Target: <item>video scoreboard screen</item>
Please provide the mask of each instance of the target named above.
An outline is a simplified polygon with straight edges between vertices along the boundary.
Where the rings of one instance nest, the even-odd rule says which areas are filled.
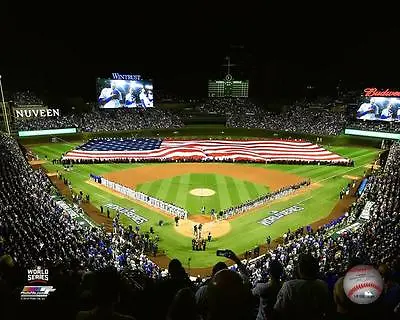
[[[240,81],[236,80],[233,80],[231,76],[227,74],[225,80],[209,80],[208,85],[208,97],[214,98],[233,97],[243,97],[248,98],[248,92],[249,84],[248,80],[244,80]]]
[[[104,109],[125,108],[150,108],[154,106],[153,97],[153,85],[151,80],[143,80],[139,75],[122,75],[117,73],[113,73],[111,78],[98,78],[96,83],[98,104],[100,108]]]
[[[400,91],[383,90],[379,90],[375,88],[368,88],[364,90],[364,95],[361,103],[358,108],[356,115],[357,119],[366,120],[393,121],[400,122]]]

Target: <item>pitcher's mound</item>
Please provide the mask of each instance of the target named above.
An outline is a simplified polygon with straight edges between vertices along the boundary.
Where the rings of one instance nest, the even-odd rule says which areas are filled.
[[[189,193],[195,196],[205,197],[214,195],[216,192],[214,190],[206,188],[197,188],[195,189],[191,189]]]
[[[209,231],[213,238],[218,238],[223,236],[230,232],[231,226],[230,228],[230,224],[226,219],[221,221],[216,221],[205,223],[203,224],[202,233],[202,238],[207,238]],[[200,224],[188,219],[184,219],[179,221],[178,227],[175,226],[175,230],[181,234],[188,237],[192,238],[194,237],[193,230],[194,225]]]

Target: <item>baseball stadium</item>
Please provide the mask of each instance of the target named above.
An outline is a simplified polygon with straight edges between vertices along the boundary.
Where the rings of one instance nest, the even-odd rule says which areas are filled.
[[[15,67],[0,77],[1,104],[0,129],[0,300],[17,320],[28,313],[32,319],[47,317],[53,319],[228,320],[289,320],[298,318],[312,320],[399,319],[400,308],[400,91],[367,81],[351,85],[299,66],[281,66],[286,76],[275,75],[271,66],[271,79],[265,80],[265,65],[249,53],[240,58],[245,46],[232,46],[221,54],[206,47],[211,66],[197,65],[199,78],[193,76],[175,86],[171,76],[154,57],[156,68],[143,72],[151,63],[95,63],[92,54],[104,38],[91,48],[86,61],[78,46],[65,57],[65,65],[59,83],[72,83],[71,67],[81,58],[88,71],[92,62],[95,71],[76,81],[76,88],[56,96],[59,85],[50,80],[51,68],[36,78],[13,77]],[[191,93],[190,82],[202,83],[198,94]],[[84,98],[81,88],[86,86],[94,90]],[[184,55],[191,55],[190,50],[183,46]],[[181,69],[190,69],[182,61]],[[136,46],[131,53],[136,57]]]
[[[345,271],[352,253],[343,246],[349,246],[348,239],[367,231],[381,203],[374,195],[377,188],[383,187],[381,175],[397,169],[392,161],[397,161],[398,143],[392,138],[398,134],[359,128],[339,111],[294,106],[302,111],[303,123],[283,113],[269,113],[251,102],[249,97],[230,97],[209,98],[194,104],[188,112],[186,103],[175,103],[172,112],[168,103],[158,106],[102,109],[95,105],[94,110],[80,115],[78,122],[75,114],[59,115],[60,110],[52,111],[46,106],[17,106],[7,103],[4,116],[6,128],[13,128],[14,133],[2,134],[3,174],[8,177],[7,194],[19,189],[17,207],[3,199],[6,210],[29,208],[36,212],[46,209],[46,215],[33,215],[19,223],[31,222],[39,228],[42,222],[58,232],[51,236],[61,240],[53,242],[52,238],[34,235],[40,246],[30,243],[30,252],[14,246],[19,242],[9,242],[22,233],[4,232],[8,257],[28,268],[52,268],[52,259],[75,262],[78,256],[80,268],[99,270],[110,263],[143,290],[142,280],[149,279],[161,285],[171,277],[171,266],[178,262],[191,283],[201,285],[215,273],[215,267],[222,263],[232,272],[248,272],[249,282],[256,286],[265,276],[265,265],[280,254],[286,278],[293,274],[294,266],[292,246],[297,243],[299,249],[321,254],[320,267],[328,273]],[[12,182],[16,175],[35,182],[24,187]],[[5,215],[7,228],[15,228],[15,222]],[[321,246],[334,251],[312,251]],[[224,115],[226,109],[242,111]],[[165,311],[157,311],[151,316],[157,318]],[[275,129],[284,125],[291,129],[283,131]],[[395,242],[386,244],[394,251]],[[387,179],[388,186],[396,182]],[[315,127],[313,118],[320,121]],[[103,99],[99,93],[99,106]],[[217,123],[223,118],[225,124]]]

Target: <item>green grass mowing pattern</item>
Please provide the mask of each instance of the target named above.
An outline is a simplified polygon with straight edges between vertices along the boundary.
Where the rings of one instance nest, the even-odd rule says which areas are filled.
[[[293,230],[319,220],[328,215],[337,202],[339,190],[350,181],[342,175],[362,176],[365,170],[364,165],[369,164],[377,157],[379,150],[372,148],[348,147],[340,146],[338,147],[329,147],[330,150],[355,161],[355,167],[347,167],[268,164],[270,165],[252,164],[242,164],[244,170],[246,166],[257,166],[289,172],[312,180],[321,184],[320,188],[302,194],[283,202],[277,202],[269,206],[239,217],[231,222],[231,232],[222,238],[216,239],[209,244],[205,252],[192,252],[191,247],[191,239],[178,234],[173,228],[173,220],[127,200],[111,195],[85,183],[91,173],[100,175],[110,172],[127,168],[154,164],[111,164],[75,165],[73,171],[64,173],[72,182],[74,191],[82,190],[91,194],[92,203],[98,207],[111,202],[126,208],[133,208],[141,215],[150,220],[141,226],[141,230],[148,231],[151,225],[160,236],[160,247],[170,258],[179,258],[186,267],[188,263],[188,258],[191,258],[191,267],[209,267],[221,260],[215,254],[216,250],[222,248],[230,248],[236,252],[241,253],[265,241],[266,236],[270,235],[273,239],[280,236],[289,229]],[[272,210],[281,210],[301,202],[304,210],[280,219],[270,226],[266,227],[258,223],[262,219],[268,216]],[[44,146],[35,146],[31,148],[43,158],[46,153],[49,159],[58,158],[63,153],[71,149],[71,145],[57,144],[49,144]],[[176,201],[184,201],[186,192],[190,187],[188,183],[183,183],[176,194]],[[53,165],[49,162],[45,166],[50,171],[62,170],[62,165]],[[223,176],[217,175],[207,182],[218,185],[220,180]],[[225,193],[218,188],[217,193],[225,198],[229,198],[229,192],[224,187]],[[123,217],[121,221],[127,225],[134,223],[127,218]],[[166,221],[166,225],[160,228],[157,223],[159,219]],[[256,192],[251,187],[247,187],[247,192],[252,195]],[[191,179],[190,175],[184,179]],[[259,186],[251,184],[257,188]]]
[[[268,193],[269,189],[267,186],[251,186],[252,183],[216,174],[194,174],[189,174],[181,175],[170,178],[147,182],[136,187],[137,190],[187,209],[190,214],[196,214],[200,213],[201,209],[204,205],[208,213],[212,208],[218,211],[232,206],[240,204],[248,200],[257,198],[259,195]],[[216,192],[214,195],[205,197],[196,196],[191,194],[190,191],[197,188],[207,188]],[[253,192],[247,190],[249,185]],[[258,189],[258,193],[253,191]]]
[[[224,187],[222,187],[225,183],[226,181],[224,176],[222,175],[216,175],[214,176],[216,183],[217,186],[222,186],[217,188],[218,200],[221,208],[224,205],[228,206],[226,207],[230,207],[233,205],[232,200],[229,193],[228,189]]]
[[[187,174],[179,177],[181,183],[175,188],[173,188],[177,191],[174,198],[175,203],[184,203],[186,204],[187,199],[187,195],[188,195],[191,188],[190,183],[192,176],[191,174]]]
[[[243,181],[243,183],[245,187],[246,188],[250,198],[256,198],[260,193],[257,188],[254,184],[247,181]]]

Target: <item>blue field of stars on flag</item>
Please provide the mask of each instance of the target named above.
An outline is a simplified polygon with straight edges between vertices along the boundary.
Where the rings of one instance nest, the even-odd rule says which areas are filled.
[[[90,151],[129,151],[152,150],[159,149],[161,145],[162,141],[161,139],[141,138],[131,138],[129,139],[93,139],[82,145],[76,148],[77,150]]]

